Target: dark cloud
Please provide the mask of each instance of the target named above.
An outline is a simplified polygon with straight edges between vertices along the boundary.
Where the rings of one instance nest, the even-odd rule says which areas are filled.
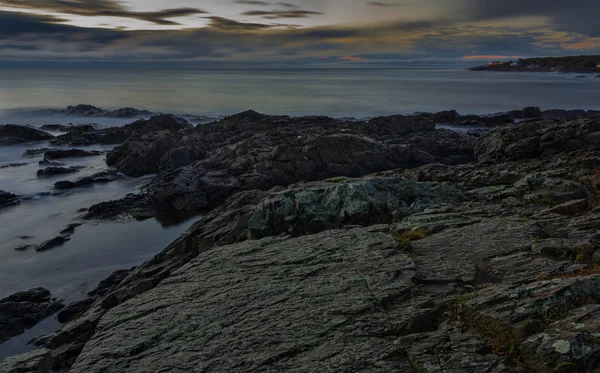
[[[278,2],[277,5],[287,8],[296,9],[301,8],[298,5],[290,3],[282,2]]]
[[[469,14],[470,19],[475,20],[507,18],[529,16],[540,16],[549,17],[557,28],[564,31],[578,32],[589,36],[596,37],[600,36],[600,22],[598,22],[598,14],[600,14],[600,2],[593,0],[529,0],[525,1],[521,0],[469,0],[465,3],[466,9],[465,14]]]
[[[248,16],[256,16],[268,19],[296,18],[306,18],[317,15],[322,15],[323,13],[319,12],[303,10],[282,10],[264,11],[260,11],[248,11],[241,14]]]
[[[264,30],[275,27],[274,25],[269,25],[257,23],[249,23],[241,22],[221,17],[211,16],[212,17],[205,17],[210,20],[210,27],[224,31],[231,32],[246,32],[253,31]]]
[[[162,25],[177,25],[177,23],[168,19],[173,18],[205,13],[207,12],[194,8],[181,8],[169,9],[153,12],[137,12],[129,10],[116,0],[0,0],[0,6],[24,9],[31,9],[48,11],[65,14],[69,14],[83,16],[105,16],[129,18],[141,20]]]
[[[368,3],[368,4],[376,7],[393,7],[402,6],[403,4],[396,3],[382,2],[377,2],[373,1]]]
[[[269,6],[270,4],[270,3],[262,1],[244,0],[237,0],[239,1],[234,1],[233,3],[245,5],[262,6]]]

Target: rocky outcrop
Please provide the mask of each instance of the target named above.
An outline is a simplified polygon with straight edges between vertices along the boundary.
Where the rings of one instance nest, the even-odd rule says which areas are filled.
[[[58,175],[68,174],[78,172],[79,172],[81,168],[72,166],[67,168],[65,167],[48,167],[37,171],[37,176],[40,177],[48,177]]]
[[[80,157],[97,156],[105,153],[102,151],[91,151],[80,149],[51,149],[44,152],[44,160],[54,160],[64,158]]]
[[[588,119],[568,121],[546,120],[521,123],[517,126],[508,126],[489,133],[483,136],[476,146],[477,159],[484,163],[508,161],[551,156],[561,152],[583,149],[594,150],[600,148],[600,119]]]
[[[44,319],[59,311],[63,306],[58,300],[52,299],[49,291],[43,288],[30,289],[31,290],[14,294],[6,298],[0,300],[0,342],[6,341],[12,337],[22,333]]]
[[[598,175],[600,152],[594,144],[595,120],[557,121],[537,120],[497,129],[479,138],[475,151],[480,162],[463,163],[448,133],[430,130],[393,136],[407,128],[404,118],[389,119],[370,137],[360,133],[361,122],[345,132],[325,118],[312,118],[315,135],[298,135],[298,128],[286,128],[289,118],[264,116],[250,111],[220,124],[246,126],[280,123],[279,134],[291,131],[278,141],[275,133],[249,137],[209,151],[201,160],[157,177],[143,194],[94,208],[97,214],[141,211],[155,210],[161,201],[173,208],[212,208],[183,235],[155,257],[124,276],[114,287],[70,312],[66,320],[78,316],[54,334],[35,341],[51,351],[54,366],[71,365],[71,372],[136,373],[152,369],[170,371],[286,371],[499,373],[593,371],[600,360],[600,345],[596,336],[600,285],[599,251],[600,247],[600,179]],[[527,153],[518,144],[531,137],[539,138],[542,151]]]
[[[119,179],[123,176],[118,172],[109,170],[110,171],[104,171],[88,176],[77,179],[73,181],[59,181],[54,184],[55,189],[63,190],[86,186],[99,183],[106,183],[114,181]]]
[[[111,111],[102,109],[91,105],[80,104],[75,106],[69,106],[63,110],[57,111],[57,114],[60,114],[68,116],[100,117],[131,118],[149,116],[153,114],[146,110],[140,110],[132,108],[124,108]]]
[[[0,125],[0,145],[8,145],[31,142],[49,141],[55,137],[48,133],[32,127],[9,124],[4,125]]]
[[[2,190],[0,190],[0,208],[11,206],[18,204],[20,202],[20,198],[16,195]]]
[[[91,308],[96,301],[112,291],[116,290],[117,286],[130,274],[133,269],[128,270],[122,270],[116,271],[103,281],[92,291],[88,293],[88,298],[68,305],[63,310],[58,313],[57,318],[59,322],[66,323],[74,320],[81,316]],[[40,345],[47,342],[45,338],[42,338],[34,342]]]
[[[57,247],[61,246],[65,243],[71,239],[67,236],[66,236],[61,235],[56,237],[42,243],[36,246],[36,251],[41,252],[53,249]]]
[[[46,373],[50,371],[52,367],[52,358],[51,351],[47,349],[41,349],[33,351],[14,357],[9,357],[0,362],[0,372],[5,373]]]
[[[426,118],[415,119],[403,116],[379,117],[366,122],[350,122],[324,117],[312,117],[294,118],[265,115],[250,111],[227,117],[218,122],[204,125],[200,128],[163,131],[128,140],[107,155],[107,163],[128,175],[138,176],[149,173],[159,172],[158,176],[147,186],[135,205],[131,206],[132,199],[92,207],[93,215],[107,217],[111,212],[128,213],[120,207],[146,211],[156,210],[201,211],[215,207],[237,192],[254,189],[267,190],[277,186],[286,186],[297,182],[320,180],[335,176],[356,177],[383,170],[412,167],[431,162],[454,164],[472,161],[475,137],[446,130],[435,130],[434,122]]]

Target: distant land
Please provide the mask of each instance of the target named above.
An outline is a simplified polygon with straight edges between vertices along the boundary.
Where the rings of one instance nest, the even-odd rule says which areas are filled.
[[[472,71],[490,71],[513,72],[557,72],[580,73],[596,73],[600,74],[600,55],[586,55],[584,56],[548,57],[529,58],[505,61],[493,61],[481,66],[469,68]]]

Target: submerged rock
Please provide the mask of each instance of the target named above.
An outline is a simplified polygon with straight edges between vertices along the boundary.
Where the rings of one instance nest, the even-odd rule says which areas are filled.
[[[0,300],[0,342],[6,341],[12,337],[22,333],[44,319],[50,316],[62,308],[63,306],[58,300],[52,299],[49,290],[42,288],[36,288],[26,291],[17,293]]]
[[[54,238],[44,242],[36,246],[36,251],[40,252],[45,251],[61,246],[65,243],[70,240],[68,237],[62,236],[58,236]]]

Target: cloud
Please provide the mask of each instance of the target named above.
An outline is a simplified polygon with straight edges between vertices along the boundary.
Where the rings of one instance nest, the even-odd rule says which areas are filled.
[[[600,36],[600,22],[598,22],[598,14],[600,14],[600,2],[593,0],[529,0],[525,1],[519,0],[462,0],[462,6],[459,6],[460,10],[471,19],[481,20],[484,19],[495,19],[530,16],[543,16],[549,18],[554,26],[559,30],[578,32],[592,37]]]
[[[120,3],[115,0],[95,0],[91,1],[87,0],[0,0],[0,6],[17,9],[28,10],[43,11],[81,16],[99,16],[129,18],[145,21],[161,25],[178,25],[178,23],[168,19],[174,18],[206,13],[205,11],[194,8],[180,8],[168,9],[151,12],[138,12],[129,10]]]
[[[324,13],[319,12],[303,10],[283,10],[263,11],[258,11],[249,11],[242,13],[242,15],[249,16],[256,16],[261,17],[267,19],[295,18],[307,18],[311,16],[317,15],[321,15]]]
[[[369,5],[377,7],[392,7],[403,6],[403,4],[396,3],[380,2],[373,1],[368,3]]]
[[[430,59],[448,59],[458,61],[470,61],[476,59],[509,59],[513,56],[588,54],[600,52],[600,37],[591,37],[584,32],[584,25],[569,30],[566,15],[551,15],[551,9],[536,13],[527,4],[522,12],[503,10],[503,14],[494,14],[494,0],[480,0],[487,4],[479,5],[473,0],[455,0],[455,9],[411,16],[409,21],[397,18],[374,22],[334,23],[331,17],[336,16],[331,7],[319,7],[314,4],[340,4],[330,0],[306,1],[314,11],[303,10],[289,2],[289,8],[271,1],[237,1],[247,6],[276,6],[276,10],[236,6],[227,13],[199,13],[190,26],[158,30],[135,30],[122,31],[116,28],[77,27],[64,23],[70,15],[95,16],[114,14],[157,22],[172,22],[171,18],[195,14],[194,7],[152,12],[140,12],[124,8],[120,2],[109,0],[86,1],[48,0],[19,1],[15,0],[0,0],[0,6],[6,7],[9,3],[16,12],[0,10],[0,53],[3,61],[185,61],[215,63],[220,66],[223,62],[302,64],[308,63],[339,64],[362,62],[373,64],[405,60]],[[383,6],[385,14],[404,13],[415,1],[390,1],[381,4],[405,4],[400,8]],[[369,19],[367,12],[381,13],[381,9],[372,9],[366,1],[361,3],[364,19]],[[418,5],[428,6],[443,0],[419,0]],[[506,5],[515,6],[514,0],[505,0]],[[240,9],[253,9],[239,16]],[[30,7],[30,13],[24,13],[25,4]],[[46,15],[36,15],[38,11],[51,12]],[[319,23],[326,26],[306,26]]]
[[[343,56],[339,58],[339,59],[343,61],[358,62],[368,62],[369,60],[365,58],[361,57],[351,56]]]
[[[262,1],[244,0],[236,0],[238,1],[233,1],[233,3],[238,4],[246,5],[261,6],[269,6],[270,4],[270,3]]]

